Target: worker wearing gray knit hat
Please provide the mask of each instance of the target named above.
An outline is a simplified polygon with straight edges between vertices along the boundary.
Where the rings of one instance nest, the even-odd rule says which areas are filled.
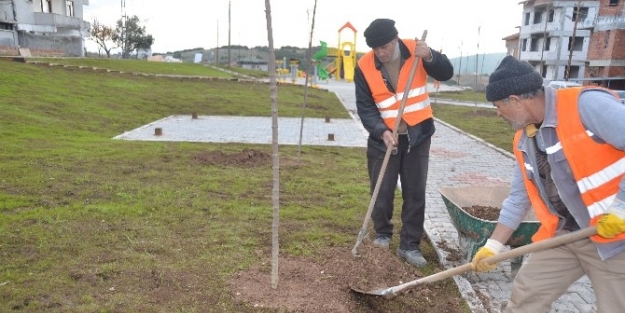
[[[544,241],[567,233],[589,231],[579,241],[529,254],[515,277],[511,296],[504,313],[537,312],[549,312],[553,303],[565,292],[571,284],[586,275],[593,285],[599,313],[622,312],[625,307],[625,298],[621,295],[625,287],[625,219],[625,117],[625,108],[610,90],[594,87],[578,87],[557,89],[542,86],[542,77],[529,63],[507,56],[491,76],[486,91],[486,98],[494,103],[499,115],[510,123],[516,131],[512,147],[516,158],[510,194],[502,203],[497,225],[484,246],[477,251],[471,264],[474,271],[482,272],[494,269],[497,265],[482,261],[499,253],[532,207],[541,227],[532,237],[533,241]],[[590,230],[588,226],[597,226]]]
[[[518,60],[511,56],[507,56],[502,61],[495,71],[490,76],[489,83],[486,87],[486,99],[491,102],[504,99],[511,95],[521,95],[541,88],[543,84],[543,77],[527,62]]]

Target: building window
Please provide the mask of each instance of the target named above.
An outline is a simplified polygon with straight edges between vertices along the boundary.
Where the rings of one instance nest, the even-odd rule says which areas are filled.
[[[584,37],[575,37],[573,40],[573,37],[569,37],[568,47],[568,51],[572,51],[570,50],[577,51],[582,51],[583,49]],[[574,45],[573,47],[571,46]]]
[[[544,12],[540,11],[536,11],[534,14],[534,19],[533,23],[535,24],[539,24],[541,22],[542,18],[542,13]]]
[[[536,52],[537,50],[538,52],[538,46],[539,40],[537,38],[533,38],[530,43],[530,51]]]
[[[524,23],[522,24],[526,25],[529,25],[530,17],[530,13],[528,12],[529,13],[525,13]]]
[[[544,51],[550,51],[551,37],[548,37],[546,38],[545,39]]]
[[[620,0],[610,0],[609,2],[609,6],[617,6],[619,1]]]
[[[523,39],[521,45],[521,51],[526,51],[527,45],[527,39]]]
[[[66,15],[72,17],[74,17],[74,1],[72,1],[68,0],[67,2],[66,0]]]
[[[604,44],[604,48],[608,48],[610,39],[610,30],[607,30],[605,33]]]
[[[588,10],[590,10],[586,7],[575,7],[574,10],[571,21],[574,21],[579,18],[580,22],[582,20],[585,20],[588,15]]]
[[[41,11],[45,13],[52,13],[52,1],[50,0],[41,0]]]
[[[572,78],[579,78],[580,67],[578,66],[570,66],[570,70],[568,77],[569,79]],[[567,66],[565,66],[565,70],[567,70],[569,67]]]
[[[554,10],[550,10],[548,16],[548,22],[550,22],[550,23],[554,21]]]
[[[0,30],[13,30],[13,25],[9,23],[4,23],[0,22]]]

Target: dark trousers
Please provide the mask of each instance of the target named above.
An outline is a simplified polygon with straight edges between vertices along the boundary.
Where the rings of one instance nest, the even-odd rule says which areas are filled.
[[[371,216],[377,236],[391,237],[393,233],[393,225],[391,221],[393,216],[395,191],[397,186],[398,176],[400,179],[403,203],[401,214],[402,227],[400,233],[400,250],[414,250],[419,249],[420,240],[424,230],[426,183],[428,171],[431,138],[426,139],[416,146],[408,149],[408,139],[406,135],[399,135],[397,153],[390,156],[384,177]],[[367,150],[368,168],[372,195],[384,160],[385,152],[369,145]]]

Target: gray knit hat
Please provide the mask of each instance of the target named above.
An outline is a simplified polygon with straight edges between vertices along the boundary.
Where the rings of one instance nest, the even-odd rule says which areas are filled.
[[[395,25],[395,21],[388,19],[383,18],[374,20],[366,29],[364,33],[367,45],[372,48],[380,47],[385,45],[393,40],[398,34],[398,32],[394,25]]]
[[[543,77],[527,62],[518,60],[512,56],[506,56],[494,72],[490,76],[489,83],[486,87],[486,97],[488,101],[492,102],[504,99],[512,95],[518,95],[530,92],[541,88],[543,84]]]

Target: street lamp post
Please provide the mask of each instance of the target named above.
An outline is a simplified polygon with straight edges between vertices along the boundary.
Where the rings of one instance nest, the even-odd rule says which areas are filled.
[[[567,66],[565,74],[565,81],[568,81],[570,77],[570,72],[571,68],[572,58],[575,42],[576,34],[579,18],[581,14],[581,0],[579,0],[576,6],[576,8],[577,12],[576,12],[574,25],[570,46],[568,60]]]

